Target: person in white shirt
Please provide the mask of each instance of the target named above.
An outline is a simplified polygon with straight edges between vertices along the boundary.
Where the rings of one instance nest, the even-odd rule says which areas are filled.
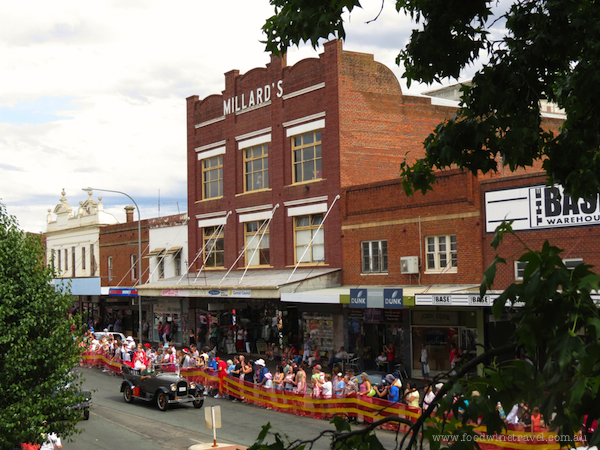
[[[324,381],[321,386],[321,397],[324,398],[331,398],[332,396],[333,391],[333,387],[331,379],[332,379],[331,374],[325,374]]]
[[[335,355],[330,357],[329,362],[329,367],[332,368],[334,364],[340,363],[341,362],[348,357],[348,353],[345,350],[343,345]]]

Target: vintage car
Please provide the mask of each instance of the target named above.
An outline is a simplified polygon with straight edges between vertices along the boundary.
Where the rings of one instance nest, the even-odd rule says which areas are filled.
[[[140,371],[134,369],[124,364],[122,368],[124,380],[121,385],[121,391],[126,402],[131,403],[136,399],[138,399],[149,402],[154,400],[159,410],[166,411],[170,404],[174,404],[192,402],[195,408],[202,408],[205,396],[205,389],[202,384],[188,381],[180,376],[179,367],[175,366],[175,371],[166,371],[173,368],[173,364],[163,365],[158,364],[153,366],[145,376],[142,376]]]

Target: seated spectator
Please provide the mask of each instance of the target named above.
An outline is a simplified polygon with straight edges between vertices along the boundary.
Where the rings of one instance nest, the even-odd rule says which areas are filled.
[[[333,365],[341,362],[348,357],[348,353],[345,350],[343,346],[342,346],[336,354],[331,356],[329,359],[329,366],[333,368]]]
[[[382,370],[387,367],[387,354],[384,352],[383,352],[376,358],[376,362],[379,369]]]

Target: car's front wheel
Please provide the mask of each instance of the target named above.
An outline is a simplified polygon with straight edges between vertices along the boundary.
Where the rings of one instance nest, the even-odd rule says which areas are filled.
[[[160,411],[166,411],[168,408],[168,395],[163,392],[159,392],[156,397],[156,400],[157,406]]]
[[[127,403],[132,403],[134,398],[133,397],[133,391],[131,387],[132,386],[127,385],[123,391],[123,395],[124,399]]]
[[[84,418],[84,420],[89,420],[90,414],[90,413],[89,409],[85,409],[83,414]]]
[[[204,397],[200,395],[193,400],[193,406],[196,408],[201,408],[203,405],[204,401]]]

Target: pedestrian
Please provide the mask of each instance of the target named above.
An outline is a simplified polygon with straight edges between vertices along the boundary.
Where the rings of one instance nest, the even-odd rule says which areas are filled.
[[[421,343],[421,353],[420,360],[422,367],[422,378],[426,381],[428,381],[429,377],[429,372],[428,355],[425,343]]]
[[[63,448],[62,443],[60,437],[53,432],[47,434],[43,433],[42,436],[44,440],[43,444],[40,446],[40,450],[59,450]],[[47,421],[43,421],[43,425],[47,425]]]
[[[344,394],[345,385],[343,373],[339,372],[336,377],[335,382],[333,385],[333,394],[337,397],[342,397]]]
[[[273,385],[276,390],[283,390],[283,385],[284,375],[282,369],[280,365],[277,365],[273,379]]]

